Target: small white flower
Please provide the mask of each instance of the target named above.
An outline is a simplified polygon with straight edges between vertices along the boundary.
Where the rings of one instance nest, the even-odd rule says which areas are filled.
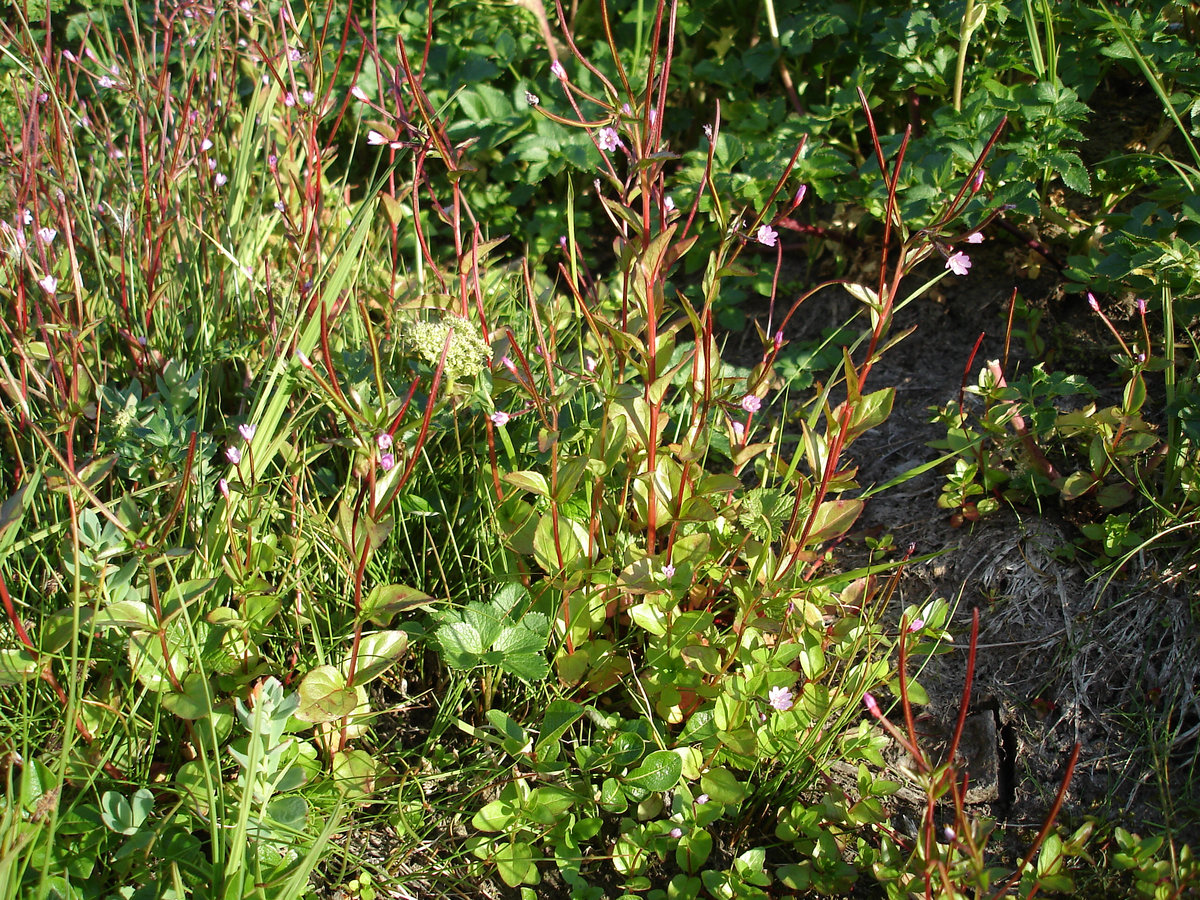
[[[497,411],[490,415],[491,422],[496,426],[501,427],[507,425],[510,420],[510,417],[508,413],[504,411]]]
[[[973,232],[966,237],[966,242],[970,244],[979,244],[983,242],[984,238],[982,234],[978,232]]]
[[[555,60],[551,66],[551,73],[557,78],[561,80],[567,80],[567,75],[566,70],[558,60]]]
[[[253,440],[257,427],[255,423],[245,423],[238,426],[238,431],[242,438],[248,443]]]
[[[47,294],[54,294],[58,284],[58,280],[51,275],[47,275],[37,283]]]
[[[664,209],[668,214],[673,213],[676,209],[676,204],[671,196],[668,195],[664,197],[663,204]]]
[[[783,712],[791,709],[793,705],[794,700],[792,692],[788,688],[780,686],[770,688],[768,695],[768,701],[772,707],[779,711]]]
[[[111,88],[115,86],[115,81],[107,76],[101,76],[98,80],[98,85],[102,88]]]
[[[966,253],[959,251],[948,258],[945,267],[958,276],[965,276],[971,267],[972,263],[969,257]]]
[[[227,176],[222,173],[216,173],[214,180],[215,186],[219,188],[224,186],[227,182]]]
[[[359,86],[356,83],[352,88],[350,93],[353,97],[361,102],[368,103],[369,99],[364,90]]]
[[[604,127],[599,130],[597,137],[597,142],[600,150],[606,152],[611,152],[623,146],[620,138],[616,130],[611,127]]]
[[[53,228],[47,226],[40,229],[37,233],[41,242],[48,245],[52,243],[57,235],[57,231]]]
[[[768,247],[773,247],[777,244],[778,233],[768,225],[764,224],[758,230],[756,234],[756,240],[760,243]]]
[[[242,454],[240,449],[235,446],[231,445],[226,447],[224,453],[225,457],[229,463],[236,466],[239,465],[242,459]]]
[[[201,141],[200,147],[202,151],[206,152],[211,149],[214,145],[211,139],[206,138]]]

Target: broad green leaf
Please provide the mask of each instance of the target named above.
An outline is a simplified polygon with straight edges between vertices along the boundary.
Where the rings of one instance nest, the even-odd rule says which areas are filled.
[[[534,683],[542,680],[549,674],[549,664],[542,654],[518,654],[506,657],[499,663],[501,669],[529,683]]]
[[[392,584],[394,585],[379,585],[372,589],[363,603],[359,617],[360,621],[371,621],[382,627],[386,627],[396,615],[426,606],[434,599],[430,596],[406,585]]]
[[[153,631],[157,629],[157,622],[149,606],[137,601],[120,601],[106,605],[93,616],[91,624],[97,628],[118,627],[139,629],[145,631]]]
[[[535,747],[535,752],[540,761],[549,761],[555,759],[558,754],[560,739],[569,727],[583,716],[583,708],[580,704],[567,700],[558,699],[550,702],[543,717],[539,738]]]
[[[517,471],[504,474],[503,480],[523,490],[528,491],[547,498],[551,495],[548,481],[545,476],[540,473],[532,471]]]
[[[682,758],[671,750],[658,750],[648,755],[639,767],[633,770],[625,779],[626,787],[636,787],[649,792],[660,792],[670,790],[677,784],[682,773]]]
[[[128,649],[128,657],[135,676],[148,690],[155,692],[171,691],[173,687],[167,665],[167,658],[163,650],[163,641],[159,634],[143,631],[135,631],[130,634]],[[169,639],[167,645],[170,663],[170,671],[177,679],[184,680],[188,673],[188,660],[184,653],[172,646]]]
[[[478,665],[485,649],[478,632],[473,626],[464,622],[450,622],[439,627],[436,632],[436,637],[442,649],[444,662],[453,668],[462,669],[469,669]]]
[[[163,693],[161,698],[164,706],[181,719],[196,720],[204,718],[212,713],[211,694],[205,675],[193,673],[183,678],[183,692],[173,691]]]
[[[501,846],[496,853],[493,860],[503,881],[510,887],[516,887],[522,884],[536,885],[540,880],[540,875],[535,862],[542,857],[540,852],[528,843],[517,841],[512,841]]]
[[[408,637],[404,631],[389,630],[377,632],[363,636],[360,641],[354,678],[355,685],[365,685],[391,667],[407,651]]]
[[[22,683],[37,677],[40,670],[37,658],[25,648],[8,648],[0,650],[0,686]]]
[[[858,499],[824,501],[819,507],[807,540],[808,546],[817,545],[841,536],[851,527],[861,514],[864,504]]]
[[[299,687],[299,705],[294,716],[302,721],[313,723],[329,722],[350,715],[358,705],[358,697],[354,690],[347,687],[344,675],[335,666],[325,665],[311,670],[304,678]]]
[[[147,817],[153,806],[153,794],[148,788],[142,788],[128,800],[117,791],[107,791],[101,796],[100,805],[101,818],[107,828],[119,834],[130,835],[136,833]]]
[[[723,803],[733,805],[739,804],[746,797],[746,789],[728,769],[722,768],[713,769],[701,776],[701,791],[709,795],[710,799]]]

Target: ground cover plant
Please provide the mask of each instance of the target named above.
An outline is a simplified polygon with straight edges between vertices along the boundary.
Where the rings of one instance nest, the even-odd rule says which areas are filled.
[[[1034,820],[1011,822],[973,800],[981,610],[939,591],[909,597],[910,572],[940,556],[867,522],[870,505],[928,474],[943,478],[923,513],[964,529],[1011,514],[1059,516],[1073,529],[1055,557],[1119,588],[1131,569],[1185,592],[1193,582],[1196,488],[1196,11],[1188,5],[1009,2],[764,5],[752,18],[738,3],[298,5],[294,3],[11,5],[0,20],[0,258],[6,314],[1,321],[0,726],[5,782],[0,809],[0,896],[73,898],[514,896],[637,897],[1183,895],[1200,880],[1186,827],[1195,808],[1195,698],[1186,671],[1140,709],[1164,801],[1154,822],[1071,801],[1082,743],[1065,749]],[[968,280],[1003,236],[1022,278],[1044,269],[1074,292],[1091,331],[1052,335],[1046,310],[1013,290],[1000,323],[1004,355],[976,359],[983,340],[941,348],[964,374],[932,412],[938,432],[921,459],[881,478],[866,446],[900,415],[886,363],[913,337],[907,318]],[[1141,149],[1084,155],[1097,92],[1126,90],[1162,111]],[[949,732],[936,735],[933,677],[955,660]],[[1070,369],[1078,333],[1113,364]]]

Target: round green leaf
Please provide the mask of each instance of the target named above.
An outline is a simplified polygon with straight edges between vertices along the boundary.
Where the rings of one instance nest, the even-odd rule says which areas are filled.
[[[312,670],[305,676],[299,687],[299,704],[295,716],[302,721],[314,723],[328,722],[350,715],[356,707],[358,702],[355,691],[347,687],[345,677],[336,667],[325,665]]]

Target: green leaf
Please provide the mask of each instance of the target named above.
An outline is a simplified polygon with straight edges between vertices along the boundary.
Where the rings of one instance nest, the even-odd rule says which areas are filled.
[[[208,717],[212,713],[211,693],[205,676],[199,673],[192,673],[183,678],[183,692],[171,691],[163,694],[161,699],[164,706],[181,719],[196,720]]]
[[[535,747],[535,752],[539,760],[552,761],[557,757],[560,739],[567,729],[583,716],[583,708],[580,704],[567,700],[558,699],[550,702],[543,717],[539,738]]]
[[[528,491],[547,498],[551,495],[548,481],[545,476],[540,473],[532,471],[518,471],[504,474],[503,480],[523,490]]]
[[[359,617],[360,621],[371,621],[382,627],[386,627],[396,615],[426,606],[434,599],[430,596],[406,585],[379,585],[372,589],[363,603]]]
[[[728,769],[718,768],[705,773],[701,778],[701,791],[709,795],[711,799],[723,803],[733,805],[739,804],[746,797],[746,789]]]
[[[168,672],[167,657],[163,650],[163,641],[157,632],[133,631],[130,636],[128,647],[128,657],[135,676],[149,691],[162,692],[171,690],[173,686]],[[170,671],[178,678],[183,679],[188,673],[187,669],[188,661],[186,656],[180,651],[172,647],[169,640],[166,646],[170,654]]]
[[[95,614],[91,624],[97,628],[118,627],[139,629],[145,631],[155,631],[158,624],[151,610],[146,604],[136,601],[120,601],[109,604]]]
[[[484,651],[484,647],[478,631],[471,625],[464,622],[451,622],[437,628],[436,637],[442,649],[443,659],[450,667],[460,669],[470,669],[478,665]]]
[[[311,670],[304,678],[299,687],[299,705],[294,716],[302,721],[313,723],[329,722],[350,715],[359,703],[355,690],[347,688],[345,676],[334,666],[324,665]]]
[[[0,650],[0,686],[12,685],[25,682],[37,677],[40,671],[37,658],[25,648],[8,648]]]
[[[354,679],[355,684],[360,686],[368,683],[391,667],[407,651],[408,635],[402,631],[389,630],[377,632],[363,636],[360,642]]]
[[[534,683],[542,680],[549,674],[549,665],[545,657],[539,654],[521,654],[507,657],[499,664],[501,669],[529,683]]]
[[[677,784],[682,773],[683,762],[679,755],[669,750],[659,750],[648,755],[640,766],[632,771],[625,779],[626,786],[639,788],[648,792],[660,792],[670,790]]]
[[[713,838],[708,832],[701,830],[694,830],[681,838],[676,848],[675,857],[677,863],[682,870],[688,873],[695,873],[701,869],[711,853],[713,846]]]
[[[142,788],[135,793],[129,801],[124,796],[114,791],[107,791],[101,796],[100,807],[101,818],[107,828],[119,834],[130,835],[136,833],[147,817],[153,806],[153,793],[147,788]]]
[[[541,853],[528,843],[517,841],[513,841],[502,846],[496,853],[493,860],[502,879],[508,886],[513,887],[523,884],[537,884],[541,879],[535,862],[541,858]]]

